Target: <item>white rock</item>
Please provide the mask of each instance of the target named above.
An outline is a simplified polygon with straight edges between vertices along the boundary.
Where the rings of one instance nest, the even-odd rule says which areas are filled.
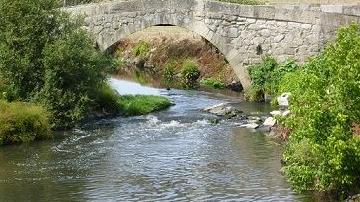
[[[203,111],[214,114],[218,116],[234,117],[235,116],[243,112],[231,106],[228,106],[224,103],[222,103],[217,105],[203,109]]]
[[[290,110],[285,110],[282,114],[282,116],[286,117],[287,116],[291,113]]]
[[[273,116],[282,115],[282,112],[278,110],[270,112],[271,115]]]
[[[270,117],[266,119],[263,124],[265,126],[273,127],[276,123],[276,119],[272,117]]]
[[[216,108],[220,108],[225,107],[226,104],[225,103],[221,103],[210,107],[208,107],[204,109],[203,110],[203,111],[208,112]]]
[[[241,127],[251,129],[255,129],[259,127],[259,125],[255,123],[250,123],[248,124],[244,124],[239,127]]]
[[[279,97],[277,99],[279,106],[284,107],[288,107],[289,105],[289,101],[291,94],[289,93],[284,93]]]

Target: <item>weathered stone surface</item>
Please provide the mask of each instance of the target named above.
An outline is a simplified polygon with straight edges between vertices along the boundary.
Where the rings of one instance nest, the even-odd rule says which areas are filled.
[[[263,125],[266,126],[273,127],[276,123],[276,119],[272,117],[268,117],[264,122]]]
[[[270,112],[271,115],[274,116],[282,115],[282,112],[278,110]]]
[[[209,41],[219,49],[230,63],[245,89],[251,85],[246,66],[259,62],[264,55],[270,54],[279,60],[283,60],[289,57],[303,63],[308,57],[317,54],[328,40],[333,38],[339,26],[353,22],[360,22],[360,6],[320,6],[316,8],[309,6],[298,7],[292,6],[254,6],[233,4],[215,1],[199,0],[168,0],[164,1],[154,0],[131,0],[127,1],[114,1],[105,3],[82,5],[64,9],[74,15],[84,15],[86,24],[85,29],[92,34],[99,48],[106,51],[123,38],[133,33],[155,25],[174,25],[188,29],[200,35]],[[258,47],[262,47],[262,51],[258,52]]]
[[[222,103],[220,104],[206,108],[202,111],[206,112],[219,116],[227,117],[229,118],[237,116],[237,115],[242,113],[243,112],[239,110],[234,107],[227,105],[229,104]]]
[[[243,91],[243,87],[241,83],[242,82],[234,81],[232,83],[227,86],[227,88],[231,89],[232,91],[239,92]]]
[[[286,117],[287,116],[292,112],[289,110],[284,110],[286,111],[282,112],[282,116]]]
[[[291,96],[291,94],[289,93],[283,93],[282,95],[277,98],[277,101],[280,107],[285,107],[286,109],[289,105],[289,100]]]

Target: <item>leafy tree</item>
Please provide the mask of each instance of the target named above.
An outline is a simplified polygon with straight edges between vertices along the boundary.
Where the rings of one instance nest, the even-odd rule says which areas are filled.
[[[91,104],[93,91],[102,86],[105,81],[105,68],[111,66],[111,61],[104,55],[95,49],[91,40],[81,28],[81,24],[79,20],[72,19],[66,14],[57,9],[59,1],[51,0],[0,0],[0,75],[3,80],[1,89],[8,100],[34,101],[43,104],[52,114],[51,119],[55,128],[70,128],[84,117]]]
[[[285,75],[279,86],[279,92],[290,91],[292,95],[290,110],[293,114],[281,122],[292,131],[284,155],[285,164],[284,169],[286,175],[294,187],[299,191],[312,190],[331,192],[332,191],[342,191],[346,195],[355,189],[359,185],[360,173],[360,137],[351,127],[360,123],[360,38],[359,25],[353,25],[339,29],[337,40],[331,44],[318,56],[305,65],[301,70]]]

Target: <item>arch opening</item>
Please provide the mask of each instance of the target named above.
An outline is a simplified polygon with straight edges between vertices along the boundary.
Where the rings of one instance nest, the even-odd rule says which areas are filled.
[[[172,80],[164,77],[171,75],[176,83],[171,85],[171,87],[181,87],[181,73],[185,66],[192,64],[196,66],[200,72],[200,76],[197,80],[199,84],[206,85],[215,85],[215,88],[228,89],[238,92],[243,90],[241,83],[222,51],[206,38],[199,34],[182,27],[170,24],[158,24],[133,33],[119,39],[106,50],[113,54],[120,63],[117,74],[121,77],[125,77],[136,80],[143,83],[149,83],[156,86],[170,85],[167,80]]]

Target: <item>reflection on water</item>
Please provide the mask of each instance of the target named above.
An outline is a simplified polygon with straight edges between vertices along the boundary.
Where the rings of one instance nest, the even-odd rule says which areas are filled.
[[[199,112],[202,108],[223,102],[235,102],[234,98],[224,97],[207,93],[197,92],[156,90],[162,95],[166,95],[177,104],[166,111],[150,115],[128,118],[120,118],[99,121],[75,130],[58,134],[54,140],[33,143],[28,145],[7,146],[0,148],[0,201],[164,201],[304,201],[306,196],[295,195],[279,172],[281,152],[280,147],[263,135],[235,127],[240,120],[225,121],[214,126],[207,121],[213,116]],[[266,105],[251,108],[247,103],[242,106],[261,112],[268,110]]]
[[[122,80],[111,78],[109,81],[110,85],[115,89],[122,95],[128,95],[126,94],[135,95],[141,94],[144,95],[160,95],[160,93],[159,89],[148,87],[142,85],[134,82]]]

